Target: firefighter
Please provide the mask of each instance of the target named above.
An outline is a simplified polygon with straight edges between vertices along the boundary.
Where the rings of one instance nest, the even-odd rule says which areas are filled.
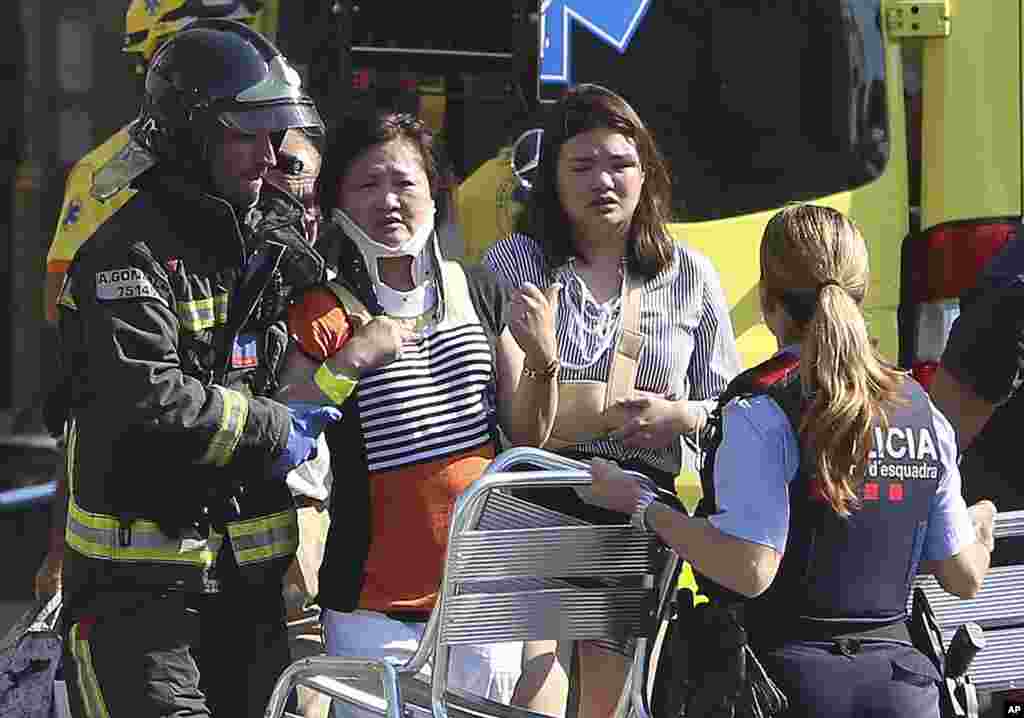
[[[69,380],[68,505],[64,574],[65,664],[73,715],[252,715],[262,713],[274,682],[289,660],[281,578],[294,555],[298,538],[294,505],[284,479],[290,470],[314,455],[317,435],[340,414],[332,407],[287,406],[267,398],[277,390],[278,364],[288,345],[282,314],[295,293],[324,281],[323,259],[304,240],[300,202],[263,181],[286,131],[294,127],[323,132],[323,123],[294,70],[268,40],[242,23],[220,19],[196,21],[162,46],[148,67],[142,111],[131,128],[128,149],[99,171],[95,191],[121,192],[129,183],[138,192],[75,254],[58,300],[62,361]]]
[[[90,193],[95,172],[126,147],[129,140],[129,125],[122,128],[76,163],[67,179],[63,203],[47,257],[45,295],[47,321],[55,325],[57,317],[57,299],[67,268],[78,249],[106,221],[126,203],[135,192],[128,186],[101,202]],[[145,69],[156,50],[166,41],[189,23],[200,17],[223,17],[258,26],[266,20],[253,3],[212,0],[166,0],[158,5],[159,12],[152,11],[152,0],[132,0],[127,10],[123,51],[130,56],[140,74],[144,74]],[[49,551],[35,576],[35,594],[41,598],[59,592],[63,557],[63,534],[65,503],[65,489],[62,475],[59,480],[58,500],[54,500]],[[46,414],[49,430],[62,441],[65,415],[62,396],[55,394],[48,403]]]
[[[750,690],[718,670],[724,665],[745,666],[748,679],[760,671],[749,656],[731,663],[721,658],[749,643],[789,703],[783,716],[939,716],[938,667],[913,645],[905,620],[908,594],[918,567],[934,574],[945,591],[967,599],[977,593],[988,570],[995,506],[985,500],[969,510],[962,496],[954,431],[917,382],[885,364],[872,347],[861,309],[868,283],[868,255],[859,230],[842,213],[823,207],[800,205],[783,209],[768,224],[761,243],[761,305],[767,324],[783,348],[773,359],[737,377],[723,396],[720,439],[708,447],[704,504],[695,519],[655,501],[651,490],[607,462],[594,460],[592,500],[605,507],[632,514],[633,525],[654,531],[705,576],[700,588],[711,597],[711,603],[680,608],[694,621],[680,626],[693,648],[684,715],[708,715],[709,707],[735,703],[737,714],[757,714],[746,701],[770,699],[764,714],[774,716],[785,703],[775,691]]]

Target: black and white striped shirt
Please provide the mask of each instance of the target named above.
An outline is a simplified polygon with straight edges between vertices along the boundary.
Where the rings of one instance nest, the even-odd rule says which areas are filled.
[[[412,463],[430,460],[458,453],[491,441],[494,407],[490,397],[494,380],[493,360],[488,337],[480,323],[463,323],[453,326],[444,326],[416,339],[415,348],[406,347],[401,358],[384,367],[367,373],[359,382],[358,401],[369,472],[390,470]]]
[[[676,244],[672,264],[643,285],[640,312],[640,330],[646,337],[639,361],[636,390],[662,395],[667,399],[714,400],[740,370],[741,366],[726,302],[716,270],[706,257],[683,245]],[[550,282],[540,245],[527,235],[513,234],[493,245],[482,262],[515,288],[528,281],[544,289]],[[674,475],[682,468],[696,469],[696,455],[679,441],[662,450],[631,449],[614,440],[600,439],[576,446],[574,450],[619,461],[636,461]],[[553,279],[562,283],[556,329],[560,357],[566,364],[583,364],[572,318],[565,306],[573,283],[571,269],[567,266],[558,269]],[[592,365],[580,370],[563,365],[560,382],[605,381],[608,376],[613,350],[608,350]]]

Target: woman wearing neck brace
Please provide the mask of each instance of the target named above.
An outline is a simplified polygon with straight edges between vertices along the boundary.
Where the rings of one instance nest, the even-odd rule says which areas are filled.
[[[327,288],[308,294],[290,313],[290,327],[295,343],[285,381],[292,397],[342,405],[344,419],[327,434],[335,478],[325,559],[320,572],[320,597],[329,654],[405,660],[415,649],[436,598],[446,549],[449,517],[457,496],[480,475],[496,454],[499,426],[512,445],[543,445],[557,409],[554,377],[558,367],[554,330],[555,290],[544,292],[531,285],[512,292],[481,267],[466,269],[441,257],[434,229],[439,178],[428,129],[408,115],[385,115],[369,120],[347,120],[330,136],[319,183],[320,204],[328,223],[322,229],[319,248],[336,263],[337,275]],[[453,652],[449,682],[472,693],[507,702],[520,668],[521,644],[462,647]],[[336,715],[353,715],[338,706]]]

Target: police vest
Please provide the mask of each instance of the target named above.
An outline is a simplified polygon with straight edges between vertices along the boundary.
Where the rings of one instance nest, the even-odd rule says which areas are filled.
[[[281,578],[298,546],[298,529],[293,501],[286,484],[252,479],[267,475],[271,457],[242,461],[233,455],[253,398],[272,394],[276,387],[277,366],[287,347],[287,333],[280,318],[292,293],[322,280],[322,262],[293,230],[289,210],[277,217],[272,211],[255,224],[259,236],[245,271],[209,259],[209,249],[181,240],[179,234],[160,231],[160,215],[143,204],[120,214],[122,223],[142,222],[149,234],[153,276],[162,277],[178,320],[177,350],[182,373],[198,380],[219,397],[220,414],[212,419],[208,450],[198,463],[187,463],[176,456],[172,434],[150,447],[142,435],[113,436],[102,427],[103,404],[86,396],[92,389],[84,378],[74,387],[67,453],[68,509],[65,539],[71,550],[66,558],[71,590],[87,585],[173,587],[193,591],[217,591],[218,577],[230,572],[255,585]],[[76,299],[70,281],[61,296],[63,337],[68,355],[81,354],[88,369],[85,341],[75,347]],[[212,236],[225,227],[210,226]],[[221,550],[229,536],[231,551]]]
[[[906,378],[903,399],[889,410],[887,426],[879,424],[872,428],[873,444],[865,475],[856,492],[861,503],[848,518],[842,518],[816,493],[813,469],[802,459],[798,476],[789,484],[790,522],[787,543],[778,573],[770,588],[755,599],[743,599],[703,577],[697,579],[702,591],[720,600],[744,602],[745,624],[754,645],[768,645],[799,638],[811,640],[817,635],[828,636],[838,625],[851,632],[865,631],[901,622],[905,617],[906,602],[915,573],[914,559],[924,541],[932,500],[943,474],[930,405],[922,387]],[[766,394],[780,404],[796,436],[805,404],[801,389],[798,357],[784,353],[738,376],[725,391],[712,418],[708,449],[700,478],[705,492],[697,514],[707,516],[716,512],[713,479],[714,455],[721,441],[722,409],[732,398]]]

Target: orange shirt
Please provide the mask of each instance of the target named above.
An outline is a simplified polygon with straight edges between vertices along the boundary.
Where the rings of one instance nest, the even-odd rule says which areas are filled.
[[[333,293],[326,289],[315,289],[306,293],[300,302],[291,304],[288,311],[288,321],[290,333],[304,353],[317,360],[323,361],[337,353],[351,337],[353,329],[346,312]]]
[[[423,464],[415,464],[392,471],[370,474],[370,485],[372,538],[364,569],[365,577],[359,601],[360,608],[382,611],[428,611],[432,609],[441,580],[450,523],[456,498],[481,475],[495,455],[492,444],[477,449]]]

